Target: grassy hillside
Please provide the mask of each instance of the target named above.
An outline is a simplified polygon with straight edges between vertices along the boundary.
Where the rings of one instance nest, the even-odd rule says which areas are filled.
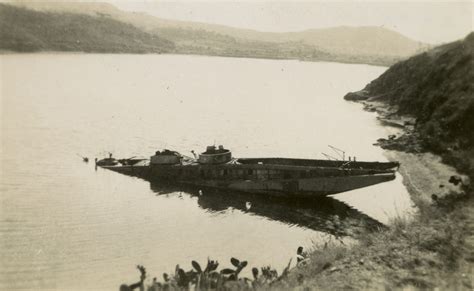
[[[132,25],[145,32],[172,41],[175,45],[174,53],[226,56],[287,59],[295,59],[317,61],[332,61],[354,63],[364,63],[382,65],[389,65],[408,57],[427,48],[425,44],[419,43],[388,29],[373,27],[342,27],[323,29],[314,29],[298,32],[277,33],[235,28],[220,25],[162,19],[143,13],[137,13],[122,11],[109,4],[103,3],[85,3],[71,2],[65,3],[32,2],[28,3],[16,3],[17,7],[26,7],[40,12],[69,13],[85,15],[118,21]]]
[[[399,108],[399,113],[414,115],[417,120],[416,129],[423,141],[425,147],[438,153],[442,153],[447,160],[466,171],[470,171],[472,177],[474,177],[474,64],[473,56],[474,52],[474,33],[471,33],[463,40],[443,45],[394,65],[378,78],[366,86],[362,91],[346,95],[345,99],[375,99],[384,101]]]
[[[168,52],[174,50],[174,44],[153,34],[147,33],[131,25],[105,17],[80,14],[51,12],[39,12],[3,4],[0,4],[0,50],[29,52],[38,51],[68,51],[91,52],[136,53],[154,52],[155,53]]]
[[[191,45],[197,48],[210,41],[218,48],[224,48],[231,45],[223,39],[228,38],[232,39],[233,44],[237,45],[239,49],[260,51],[261,47],[269,46],[278,48],[282,52],[279,58],[293,58],[309,60],[331,60],[354,63],[391,64],[425,50],[427,45],[414,41],[388,29],[373,27],[339,27],[323,29],[314,29],[298,32],[277,33],[273,32],[262,32],[245,29],[240,29],[218,25],[167,20],[148,18],[144,24],[139,17],[120,16],[124,21],[128,21],[151,32],[166,35],[176,43],[177,47]],[[198,35],[202,37],[190,38],[181,31],[191,35]],[[270,50],[269,55],[275,54]]]

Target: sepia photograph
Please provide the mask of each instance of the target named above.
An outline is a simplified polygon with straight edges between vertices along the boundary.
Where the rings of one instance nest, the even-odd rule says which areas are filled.
[[[234,291],[241,290],[474,290],[474,79],[474,1],[396,0],[291,1],[287,0],[102,0],[0,1],[0,290]]]

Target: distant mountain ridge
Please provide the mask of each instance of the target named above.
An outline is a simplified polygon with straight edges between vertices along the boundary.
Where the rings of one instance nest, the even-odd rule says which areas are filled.
[[[90,17],[113,20],[131,25],[145,32],[174,43],[173,53],[197,54],[246,57],[333,61],[376,64],[387,65],[427,49],[428,45],[410,39],[396,32],[381,27],[338,27],[322,29],[313,29],[297,32],[263,32],[247,29],[241,29],[220,25],[162,19],[147,14],[122,11],[110,4],[105,3],[63,2],[33,2],[17,2],[14,6],[42,13],[46,12],[61,15],[65,13],[86,15]]]

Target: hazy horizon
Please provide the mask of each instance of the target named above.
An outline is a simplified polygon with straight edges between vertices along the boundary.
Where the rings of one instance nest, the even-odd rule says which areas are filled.
[[[411,2],[402,0],[397,2],[378,0],[370,2],[355,0],[341,2],[325,1],[256,1],[252,2],[246,1],[237,2],[232,0],[211,1],[189,0],[164,1],[148,0],[133,1],[129,0],[57,0],[49,1],[27,0],[18,0],[8,1],[0,0],[5,3],[20,2],[26,3],[84,2],[108,3],[123,11],[145,13],[156,17],[165,19],[221,25],[243,29],[248,29],[265,32],[289,32],[345,26],[354,27],[374,26],[386,28],[397,32],[413,40],[435,45],[462,39],[473,30],[473,23],[474,1],[458,1],[454,2],[438,1],[423,1]]]
[[[415,40],[433,44],[445,43],[462,38],[473,30],[472,20],[473,2],[439,2],[427,1],[414,3],[410,2],[389,2],[385,1],[369,2],[352,1],[340,2],[246,2],[223,1],[219,2],[187,1],[160,2],[156,1],[121,1],[107,0],[121,10],[144,12],[157,17],[178,20],[199,22],[223,25],[240,28],[271,32],[284,32],[343,26],[378,26],[393,30]]]

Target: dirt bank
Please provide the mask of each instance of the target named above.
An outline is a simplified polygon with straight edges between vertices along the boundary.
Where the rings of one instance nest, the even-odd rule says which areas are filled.
[[[396,128],[396,133],[379,139],[375,144],[387,150],[387,158],[401,162],[400,172],[418,210],[411,221],[399,216],[390,223],[388,229],[361,235],[357,244],[350,248],[342,246],[321,246],[311,253],[309,266],[300,268],[280,288],[309,289],[406,289],[473,290],[474,282],[473,266],[474,260],[474,195],[467,176],[460,175],[457,170],[469,176],[474,182],[474,115],[473,56],[474,33],[470,33],[465,39],[440,46],[393,65],[379,77],[368,84],[362,90],[346,94],[345,99],[362,103],[367,111],[376,112],[381,123]],[[429,151],[440,155],[434,156]]]
[[[455,185],[449,181],[452,176],[457,176],[465,181],[469,180],[467,176],[460,174],[457,170],[452,167],[442,163],[441,158],[431,153],[409,153],[397,151],[387,151],[385,155],[390,161],[399,161],[401,165],[399,171],[403,178],[403,183],[407,188],[413,201],[417,206],[427,204],[433,203],[433,194],[440,198],[453,193],[463,193],[462,184]]]
[[[469,177],[462,175],[454,168],[443,163],[441,157],[422,150],[415,128],[415,119],[409,116],[397,116],[397,108],[391,107],[381,102],[362,101],[366,110],[378,112],[378,118],[382,123],[399,129],[396,135],[378,140],[376,144],[388,149],[386,155],[389,160],[401,162],[399,171],[403,177],[403,181],[418,209],[417,214],[411,219],[400,217],[391,220],[388,229],[361,235],[358,243],[350,247],[336,244],[317,246],[310,252],[308,264],[295,269],[287,280],[278,284],[277,289],[292,289],[302,290],[306,288],[322,290],[355,289],[371,290],[392,289],[409,289],[470,290],[474,287],[474,205],[471,192],[465,185],[469,185]]]
[[[450,194],[456,193],[460,194],[464,192],[463,185],[471,184],[468,176],[461,174],[458,170],[451,166],[444,164],[441,157],[425,150],[422,145],[418,133],[415,128],[416,120],[414,117],[406,115],[398,115],[398,106],[390,106],[383,102],[366,100],[361,102],[365,110],[378,113],[377,118],[382,124],[396,128],[396,134],[378,139],[374,145],[378,145],[387,150],[385,154],[390,161],[397,161],[401,164],[399,171],[403,178],[403,183],[407,188],[414,202],[419,206],[418,202],[432,203],[433,194],[440,198]],[[461,180],[461,183],[453,183],[452,176]]]

